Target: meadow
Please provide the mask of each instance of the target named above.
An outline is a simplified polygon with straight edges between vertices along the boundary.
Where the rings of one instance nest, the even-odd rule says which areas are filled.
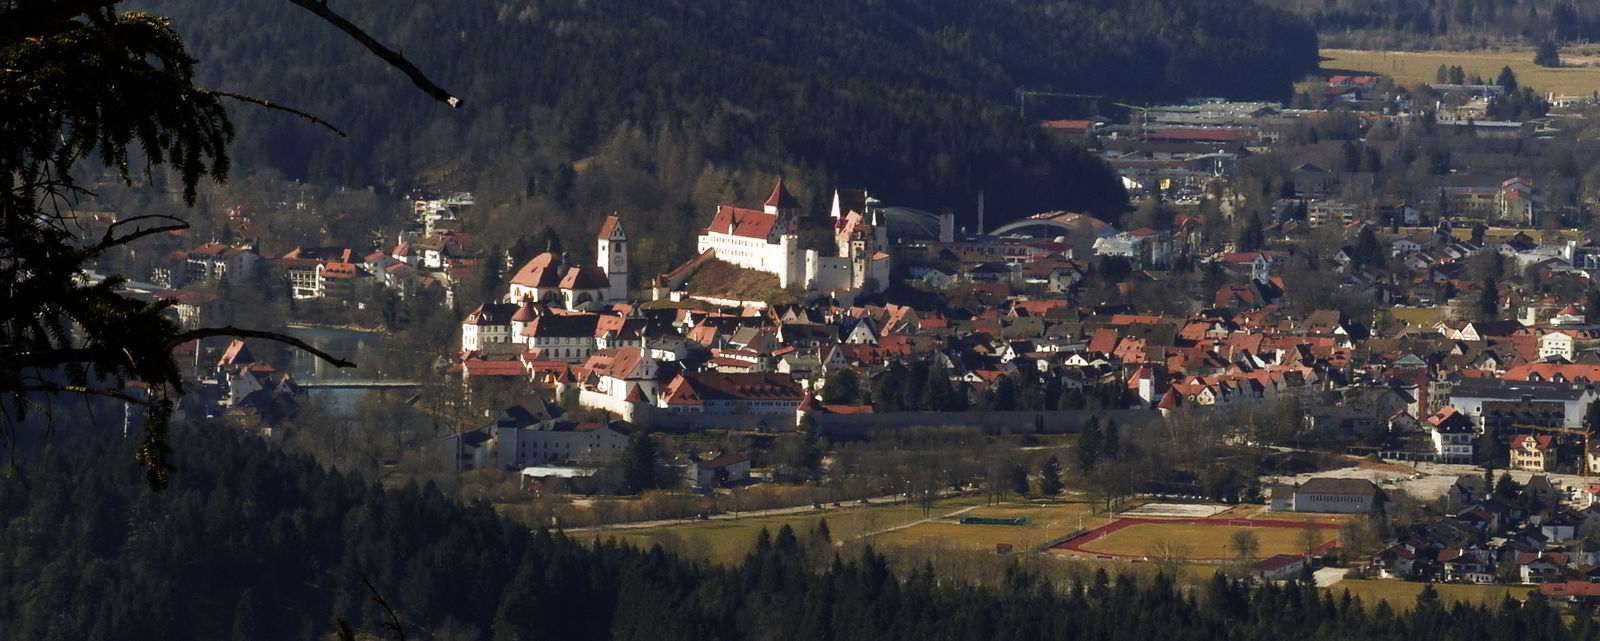
[[[1388,601],[1393,608],[1402,609],[1409,607],[1427,584],[1394,580],[1354,580],[1346,579],[1327,589],[1336,596],[1348,590],[1352,596],[1360,598],[1369,608],[1380,601]],[[1485,604],[1494,605],[1500,603],[1508,594],[1517,599],[1526,598],[1533,588],[1524,586],[1445,584],[1433,584],[1443,603],[1463,602],[1470,605]]]
[[[1600,67],[1574,66],[1547,68],[1534,65],[1532,50],[1393,52],[1370,50],[1322,49],[1322,69],[1327,73],[1362,72],[1390,76],[1401,84],[1432,83],[1440,66],[1461,66],[1469,76],[1476,74],[1492,83],[1503,68],[1509,66],[1523,85],[1532,87],[1541,92],[1562,95],[1589,95],[1600,90]],[[1589,64],[1590,58],[1570,56],[1567,64]]]

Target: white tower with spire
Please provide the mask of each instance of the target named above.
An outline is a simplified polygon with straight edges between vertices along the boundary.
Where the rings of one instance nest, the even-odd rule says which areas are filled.
[[[607,300],[626,300],[628,293],[628,280],[629,262],[626,233],[617,215],[609,215],[605,220],[597,237],[597,248],[596,259],[599,267],[607,276],[609,284],[606,296]]]

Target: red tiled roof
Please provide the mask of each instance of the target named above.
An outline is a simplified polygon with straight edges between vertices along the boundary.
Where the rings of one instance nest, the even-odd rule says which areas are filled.
[[[706,228],[708,233],[719,233],[751,238],[767,239],[776,221],[776,216],[767,212],[724,205],[719,206],[711,224]]]
[[[798,201],[795,198],[785,187],[783,179],[780,177],[776,183],[771,194],[765,204],[768,207],[774,207],[778,209],[793,209],[799,207]]]
[[[1040,127],[1048,129],[1054,129],[1078,131],[1086,131],[1094,125],[1093,121],[1087,120],[1047,120],[1039,123]]]
[[[531,259],[520,268],[510,281],[511,284],[532,288],[547,288],[557,286],[560,280],[560,276],[553,268],[557,261],[557,257],[552,253],[546,252],[538,255]]]
[[[610,215],[606,217],[598,234],[598,238],[603,239],[609,239],[620,227],[620,222],[618,216],[614,215]]]

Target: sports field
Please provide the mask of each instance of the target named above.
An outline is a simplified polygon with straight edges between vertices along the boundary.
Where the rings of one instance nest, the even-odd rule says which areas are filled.
[[[1336,544],[1339,525],[1334,523],[1249,519],[1159,519],[1123,518],[1093,530],[1078,538],[1059,544],[1053,548],[1096,557],[1119,558],[1157,557],[1172,553],[1185,559],[1201,561],[1231,560],[1239,555],[1231,548],[1236,532],[1247,531],[1254,534],[1258,547],[1253,556],[1263,558],[1279,554],[1303,554],[1307,551],[1302,544],[1302,531],[1309,527],[1318,532],[1318,543],[1313,551],[1322,551]]]
[[[1046,504],[1030,504],[1018,503],[979,507],[967,512],[963,516],[997,518],[1027,518],[1027,524],[1022,526],[961,524],[954,518],[937,520],[873,536],[868,542],[879,548],[910,547],[993,551],[998,544],[1009,544],[1017,551],[1030,551],[1078,527],[1093,528],[1108,523],[1111,519],[1090,514],[1092,506],[1086,502],[1054,502]]]
[[[1503,67],[1509,66],[1523,85],[1532,87],[1542,93],[1552,92],[1561,95],[1587,95],[1600,89],[1600,67],[1569,66],[1560,68],[1547,68],[1533,65],[1533,50],[1390,52],[1370,50],[1324,49],[1320,52],[1324,59],[1321,66],[1327,72],[1361,72],[1390,76],[1401,84],[1432,83],[1440,66],[1461,66],[1469,77],[1476,74],[1492,84]],[[1574,55],[1563,57],[1568,64],[1588,64],[1590,59]]]

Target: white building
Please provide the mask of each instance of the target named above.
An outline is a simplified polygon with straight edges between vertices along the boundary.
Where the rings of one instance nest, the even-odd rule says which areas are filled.
[[[519,311],[519,306],[508,303],[491,303],[481,305],[469,314],[462,323],[461,350],[465,352],[479,352],[491,349],[493,344],[503,344],[508,346],[513,342],[512,319]]]
[[[614,458],[626,450],[631,438],[631,431],[622,424],[579,423],[562,418],[545,418],[545,414],[536,414],[520,406],[514,406],[502,412],[495,422],[485,427],[484,431],[493,433],[496,448],[495,460],[500,467],[520,467],[542,463],[605,459]]]
[[[697,238],[697,255],[709,252],[718,259],[736,266],[777,276],[781,288],[796,285],[819,291],[876,291],[886,286],[889,275],[890,258],[887,252],[887,231],[882,212],[863,190],[841,190],[836,192],[832,212],[834,255],[826,256],[814,249],[804,249],[799,241],[802,218],[798,202],[779,179],[761,211],[723,205],[718,207],[711,223]]]
[[[1574,337],[1567,331],[1552,331],[1540,337],[1538,342],[1540,359],[1547,359],[1553,357],[1559,357],[1569,362],[1573,360],[1575,355],[1574,344]]]

